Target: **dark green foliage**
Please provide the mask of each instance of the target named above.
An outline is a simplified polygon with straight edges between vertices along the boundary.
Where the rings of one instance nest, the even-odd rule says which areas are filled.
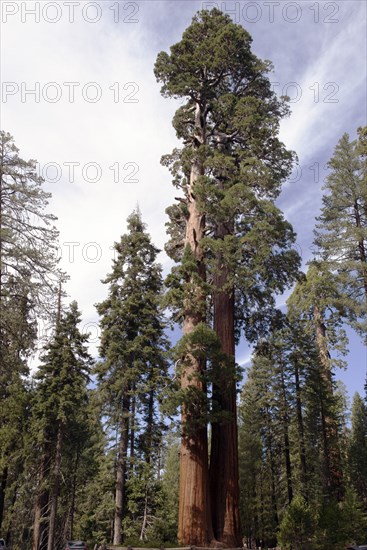
[[[261,541],[265,544],[274,545],[273,535],[280,529],[282,545],[298,544],[300,548],[310,548],[321,536],[321,522],[318,528],[318,509],[328,498],[324,483],[324,471],[325,451],[323,433],[323,418],[328,403],[328,415],[334,415],[338,442],[345,447],[345,441],[342,437],[344,406],[336,391],[329,404],[320,371],[320,361],[313,334],[308,331],[307,319],[297,318],[293,309],[291,319],[280,315],[273,319],[272,337],[258,344],[251,368],[243,391],[240,412],[241,423],[239,432],[242,509],[244,532],[248,541]],[[303,534],[295,528],[297,514],[304,514],[305,530]],[[332,500],[330,505],[339,511],[343,505]],[[345,541],[340,534],[338,541]]]
[[[134,383],[138,393],[145,394],[149,391],[149,379],[158,383],[165,371],[165,362],[163,358],[163,352],[166,346],[166,341],[163,335],[163,323],[159,308],[159,299],[162,290],[161,267],[155,262],[158,251],[151,243],[141,218],[140,212],[136,211],[128,218],[128,233],[121,237],[121,241],[115,244],[116,256],[114,260],[112,273],[107,276],[103,283],[109,284],[109,297],[96,307],[101,317],[101,326],[102,332],[100,353],[103,360],[96,369],[100,383],[99,388],[103,393],[105,412],[113,414],[118,407],[124,392]]]
[[[52,275],[56,264],[56,242],[58,233],[52,225],[56,218],[45,212],[51,195],[42,189],[43,179],[36,174],[36,160],[25,161],[18,156],[19,151],[15,145],[12,136],[8,133],[1,131],[0,136],[0,243],[1,265],[1,297],[14,296],[15,292],[10,292],[11,284],[16,284],[18,289],[22,288],[22,298],[30,300],[33,307],[41,308],[45,312],[46,301],[52,297],[55,285],[55,279]]]
[[[209,421],[207,389],[212,384],[213,410],[223,414],[213,418],[210,482],[214,537],[228,545],[240,544],[238,505],[238,478],[236,428],[236,372],[234,366],[234,349],[242,330],[248,339],[255,341],[268,332],[275,294],[282,292],[292,283],[298,272],[300,258],[292,247],[295,237],[292,229],[274,203],[283,182],[290,173],[295,156],[280,142],[278,135],[280,120],[289,113],[285,98],[276,98],[268,76],[272,64],[256,57],[251,51],[251,36],[242,26],[234,24],[229,16],[214,10],[198,12],[178,43],[171,46],[170,53],[160,52],[155,65],[155,74],[165,97],[182,98],[185,102],[175,113],[173,125],[184,146],[161,160],[171,170],[174,185],[183,193],[176,204],[167,209],[170,240],[166,247],[167,253],[181,265],[173,268],[167,282],[170,290],[167,297],[176,319],[183,322],[187,345],[187,335],[206,323],[215,330],[218,340],[214,341],[208,331],[203,357],[198,358],[187,348],[181,380],[185,393],[197,407],[183,407],[187,414],[183,422],[189,425],[195,416],[197,432]],[[185,511],[179,529],[181,539],[190,544],[192,517],[184,515],[191,507],[180,500]],[[210,527],[205,525],[205,501],[193,504],[203,514],[199,521],[202,538]],[[191,377],[204,377],[205,367],[213,368],[214,378],[199,383]],[[219,345],[227,361],[210,360]],[[223,482],[217,483],[215,470],[222,470]],[[223,457],[223,443],[232,458],[226,461]],[[206,462],[193,456],[193,472],[196,465]],[[224,523],[231,525],[224,534]],[[188,405],[183,394],[180,402]],[[206,473],[200,472],[199,476],[205,479]],[[204,440],[200,448],[207,448]]]
[[[184,148],[164,157],[162,162],[171,168],[174,184],[184,192],[184,198],[167,210],[171,220],[167,224],[171,239],[166,248],[169,255],[177,261],[182,259],[182,264],[168,278],[172,308],[178,312],[187,294],[180,292],[179,280],[186,281],[187,269],[195,270],[195,263],[188,263],[188,250],[183,248],[185,227],[187,219],[187,186],[191,164],[194,158],[203,163],[205,173],[195,184],[195,197],[200,211],[205,217],[206,235],[202,242],[208,273],[215,274],[219,267],[218,256],[229,270],[224,289],[230,291],[236,281],[236,316],[239,330],[242,326],[249,338],[256,339],[265,328],[266,313],[273,304],[273,293],[283,291],[296,274],[299,263],[298,255],[291,245],[295,238],[291,227],[273,203],[273,199],[279,194],[282,181],[289,175],[294,157],[276,137],[280,120],[289,113],[286,103],[272,92],[267,74],[271,69],[270,63],[261,61],[250,51],[251,37],[241,26],[233,24],[230,17],[215,9],[210,12],[198,12],[180,42],[171,47],[170,55],[164,52],[159,53],[155,67],[156,78],[163,83],[162,92],[165,96],[184,97],[188,102],[177,111],[173,123],[179,137],[184,140]],[[205,142],[195,143],[195,104],[199,105],[204,118]],[[215,289],[198,278],[193,281],[203,286],[204,292],[210,294]],[[224,234],[219,236],[218,228],[223,225]],[[213,283],[213,278],[209,275],[207,283]]]
[[[331,550],[335,548],[343,550],[345,545],[354,541],[358,544],[364,543],[367,532],[367,517],[363,510],[356,494],[351,488],[346,491],[344,502],[338,503],[334,502],[326,503],[322,503],[319,511],[318,524],[315,535],[315,548],[324,550]]]
[[[86,346],[89,335],[81,332],[78,326],[82,317],[74,300],[66,312],[62,314],[55,330],[55,335],[47,346],[41,358],[42,362],[35,377],[38,382],[34,410],[35,418],[39,419],[40,425],[43,429],[39,432],[45,434],[59,422],[71,429],[78,425],[76,421],[81,409],[86,405],[86,387],[89,377],[92,361]]]
[[[10,134],[0,131],[0,348],[0,486],[0,527],[5,513],[5,525],[10,535],[14,532],[21,538],[28,536],[31,511],[24,505],[26,492],[22,484],[29,474],[23,471],[27,454],[25,448],[29,426],[30,390],[26,377],[29,373],[28,361],[37,343],[37,315],[47,315],[48,306],[53,300],[55,277],[57,232],[53,226],[54,217],[46,212],[49,195],[42,188],[43,179],[36,174],[36,164],[34,160],[25,161],[21,158]]]
[[[93,446],[94,429],[89,412],[87,387],[92,361],[87,349],[88,334],[81,333],[79,327],[81,315],[74,300],[66,312],[59,312],[54,336],[46,347],[41,359],[41,364],[35,376],[37,383],[32,410],[33,447],[37,457],[40,471],[37,495],[42,491],[49,493],[49,516],[43,510],[44,522],[48,523],[48,537],[52,527],[55,531],[54,545],[70,534],[75,518],[77,481],[83,479],[80,470],[81,464],[88,472],[88,447]],[[53,505],[56,509],[54,526],[51,515]]]
[[[158,416],[157,404],[167,380],[167,363],[165,355],[167,343],[164,333],[164,321],[160,302],[162,291],[161,266],[156,263],[158,251],[153,245],[142,221],[140,211],[136,209],[128,219],[128,231],[115,246],[116,256],[113,262],[113,269],[104,282],[109,285],[108,299],[97,305],[102,330],[100,352],[102,360],[96,367],[101,405],[110,430],[115,428],[120,447],[117,462],[123,481],[122,509],[119,513],[118,525],[124,518],[123,527],[124,536],[140,536],[144,540],[149,526],[144,523],[144,517],[151,516],[157,505],[156,493],[160,491],[156,481],[159,474],[157,468],[164,425]]]
[[[357,392],[353,398],[351,423],[352,422],[348,454],[348,462],[350,474],[350,478],[354,489],[363,505],[365,511],[367,511],[367,409],[366,404]]]
[[[295,498],[287,509],[280,526],[279,533],[279,542],[284,549],[305,550],[313,548],[311,541],[313,537],[315,526],[315,519],[314,514],[303,498],[299,496]]]
[[[315,307],[321,312],[325,329],[325,343],[330,355],[330,368],[333,370],[338,367],[346,367],[345,363],[341,358],[347,353],[347,340],[345,332],[342,325],[344,316],[346,315],[345,298],[338,283],[336,276],[326,268],[325,264],[315,261],[311,261],[306,275],[298,282],[287,303],[291,323],[297,322],[297,318],[302,320],[305,329],[310,337],[316,341],[316,330]]]
[[[360,129],[360,140],[350,141],[349,134],[344,134],[336,146],[334,153],[328,164],[331,171],[327,178],[323,200],[323,205],[315,233],[316,237],[315,241],[321,259],[326,265],[327,269],[337,274],[337,280],[342,290],[345,308],[347,309],[350,322],[364,337],[366,333],[367,301],[367,189],[366,181],[367,163],[364,153],[365,147],[365,129]]]

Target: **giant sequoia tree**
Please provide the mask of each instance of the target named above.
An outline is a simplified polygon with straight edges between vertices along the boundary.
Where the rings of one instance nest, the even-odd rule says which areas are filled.
[[[173,270],[169,278],[171,304],[179,320],[183,322],[184,337],[179,348],[182,397],[182,419],[183,431],[180,468],[181,481],[179,519],[179,540],[185,544],[204,545],[220,541],[233,547],[240,544],[236,409],[235,342],[242,328],[251,340],[266,332],[266,320],[273,305],[273,293],[284,289],[298,270],[298,255],[289,248],[294,238],[293,230],[273,203],[279,193],[281,183],[290,172],[293,156],[278,139],[279,122],[288,112],[286,104],[274,95],[267,74],[271,68],[270,64],[259,59],[250,51],[251,37],[240,25],[234,25],[229,17],[215,9],[198,13],[180,41],[171,47],[170,55],[162,51],[156,60],[155,73],[165,97],[184,98],[185,104],[177,110],[173,122],[178,137],[183,140],[183,147],[163,158],[174,177],[174,184],[184,195],[168,210],[170,239],[166,250],[180,265]],[[206,396],[208,383],[212,385],[212,432],[210,466],[208,471],[207,415],[208,407]],[[213,330],[208,320],[213,317]]]

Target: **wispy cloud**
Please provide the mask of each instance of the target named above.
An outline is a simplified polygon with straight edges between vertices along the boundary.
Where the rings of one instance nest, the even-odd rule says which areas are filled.
[[[24,158],[37,157],[48,181],[47,187],[54,194],[49,209],[59,217],[62,266],[71,276],[67,289],[71,298],[78,300],[86,323],[98,321],[93,304],[105,298],[106,289],[99,281],[110,271],[113,244],[126,229],[126,218],[138,202],[154,242],[162,249],[166,240],[164,211],[177,194],[171,185],[169,172],[159,165],[161,155],[170,152],[177,143],[171,120],[178,103],[161,98],[153,72],[153,66],[158,52],[179,40],[194,13],[204,5],[201,1],[136,2],[99,2],[103,15],[93,24],[94,11],[84,12],[86,4],[81,1],[75,9],[74,23],[70,21],[64,1],[58,3],[63,13],[59,21],[50,24],[42,14],[38,24],[34,16],[20,13],[25,4],[28,11],[37,2],[18,2],[19,12],[8,16],[2,27],[2,81],[18,85],[18,91],[1,102],[2,127],[13,134]],[[243,3],[218,3],[220,8],[234,4],[242,6],[239,20],[254,37],[253,48],[256,54],[274,60],[275,72],[270,79],[280,83],[277,89],[280,93],[292,81],[303,91],[299,101],[292,103],[292,117],[282,124],[281,135],[288,147],[297,151],[303,171],[300,181],[286,186],[279,203],[297,230],[302,247],[308,250],[311,244],[313,219],[320,206],[322,177],[315,181],[314,172],[308,168],[318,161],[321,171],[343,131],[354,133],[356,125],[363,122],[365,99],[365,3],[353,0],[348,2],[332,2],[338,7],[337,22],[328,23],[324,2],[299,2],[301,17],[297,22],[291,23],[294,12],[284,12],[284,3],[275,9],[273,22],[269,19],[268,3],[256,2],[262,16],[255,22],[252,12],[244,12]],[[166,270],[171,263],[162,252],[160,258]],[[248,362],[248,354],[240,351],[241,363]],[[37,102],[31,91],[39,86]],[[319,10],[319,22],[314,18],[317,5]],[[51,99],[62,90],[58,102]],[[56,16],[50,7],[48,18]],[[325,87],[335,82],[337,89]],[[74,178],[69,177],[74,162]],[[297,89],[289,87],[289,92],[294,94]],[[69,98],[74,89],[74,102]],[[92,100],[100,93],[100,100]],[[59,168],[61,176],[55,180]]]

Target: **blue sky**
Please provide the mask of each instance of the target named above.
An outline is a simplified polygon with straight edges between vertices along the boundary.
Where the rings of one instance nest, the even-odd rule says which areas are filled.
[[[306,263],[312,255],[312,230],[321,205],[322,187],[327,172],[325,165],[342,133],[347,132],[354,138],[358,126],[366,125],[366,2],[358,0],[326,1],[292,1],[218,2],[175,1],[89,2],[85,0],[44,2],[2,1],[1,69],[2,73],[1,128],[12,133],[23,157],[38,159],[40,172],[53,195],[49,209],[59,217],[61,265],[71,276],[67,291],[82,309],[85,329],[92,332],[92,349],[96,349],[98,330],[94,304],[104,298],[107,289],[99,282],[110,269],[113,244],[126,229],[126,218],[138,203],[156,245],[162,249],[166,240],[164,211],[177,193],[170,184],[170,174],[159,163],[161,155],[169,152],[178,144],[170,122],[178,103],[161,97],[152,71],[157,54],[179,40],[197,9],[218,6],[252,34],[254,54],[273,61],[275,71],[269,76],[276,92],[290,95],[292,114],[281,126],[281,139],[299,156],[299,167],[284,187],[278,203],[297,232],[297,245]],[[336,375],[345,382],[351,396],[356,391],[362,392],[366,374],[367,353],[357,336],[350,332],[349,369]],[[248,363],[249,351],[242,345],[238,353],[239,363]],[[159,257],[166,272],[170,262],[163,252]]]

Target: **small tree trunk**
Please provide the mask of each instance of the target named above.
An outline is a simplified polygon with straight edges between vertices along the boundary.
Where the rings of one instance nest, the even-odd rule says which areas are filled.
[[[289,505],[292,502],[293,498],[292,470],[290,454],[289,432],[289,428],[288,406],[286,394],[286,390],[284,376],[284,369],[282,359],[280,359],[281,378],[282,400],[283,413],[282,417],[284,445],[285,465],[286,465],[287,483],[288,501]]]
[[[358,243],[358,248],[360,260],[362,264],[362,269],[363,285],[365,294],[365,298],[367,302],[367,254],[365,246],[365,242],[363,238],[359,238]],[[357,201],[354,204],[355,222],[356,228],[362,228],[362,222],[361,217],[360,208]]]
[[[122,543],[122,523],[124,511],[126,476],[126,471],[127,453],[129,441],[129,426],[130,398],[129,391],[126,391],[123,398],[122,409],[122,416],[120,430],[120,436],[116,472],[115,505],[114,526],[113,545],[119,545]]]
[[[273,515],[273,519],[275,528],[279,528],[279,518],[277,509],[276,488],[275,482],[276,476],[276,471],[274,458],[273,447],[273,441],[271,422],[270,414],[268,408],[266,408],[267,440],[267,450],[268,460],[270,465],[271,481],[271,498]]]
[[[74,527],[75,505],[76,495],[77,479],[77,475],[80,455],[79,448],[77,448],[76,452],[74,468],[73,475],[72,490],[72,494],[70,510],[70,539],[73,540]]]
[[[145,535],[147,527],[148,509],[148,495],[147,491],[145,497],[144,510],[143,519],[139,540],[144,541],[145,541],[146,537]]]
[[[42,453],[41,459],[37,493],[34,509],[33,531],[32,542],[32,550],[39,550],[41,542],[43,539],[43,533],[45,530],[45,523],[41,521],[44,516],[48,503],[48,491],[44,489],[43,485],[46,477],[49,458],[49,454],[45,448]]]
[[[56,449],[55,455],[55,459],[52,478],[53,478],[53,484],[51,496],[50,511],[48,537],[47,550],[54,550],[54,546],[56,529],[56,524],[57,510],[60,481],[61,461],[62,457],[63,435],[63,426],[61,421],[58,426]]]
[[[294,365],[295,390],[296,398],[297,424],[299,440],[300,469],[300,476],[301,482],[303,489],[303,495],[306,501],[309,502],[307,471],[306,451],[304,433],[304,426],[302,410],[301,391],[299,368],[297,360],[295,360]]]
[[[136,400],[135,389],[135,385],[133,382],[132,387],[131,408],[130,419],[130,423],[129,421],[130,427],[130,458],[133,459],[135,454],[135,426],[136,418],[135,420],[136,410]]]
[[[9,467],[5,466],[2,472],[1,478],[0,489],[0,530],[1,528],[3,519],[5,503],[5,495],[8,476],[8,468]]]
[[[339,502],[343,497],[344,493],[343,486],[343,478],[337,421],[331,409],[332,404],[334,399],[331,368],[326,336],[326,330],[322,314],[318,306],[314,306],[314,319],[316,327],[316,341],[320,362],[320,382],[321,384],[320,395],[324,450],[324,473],[326,489],[329,497],[336,498]]]

